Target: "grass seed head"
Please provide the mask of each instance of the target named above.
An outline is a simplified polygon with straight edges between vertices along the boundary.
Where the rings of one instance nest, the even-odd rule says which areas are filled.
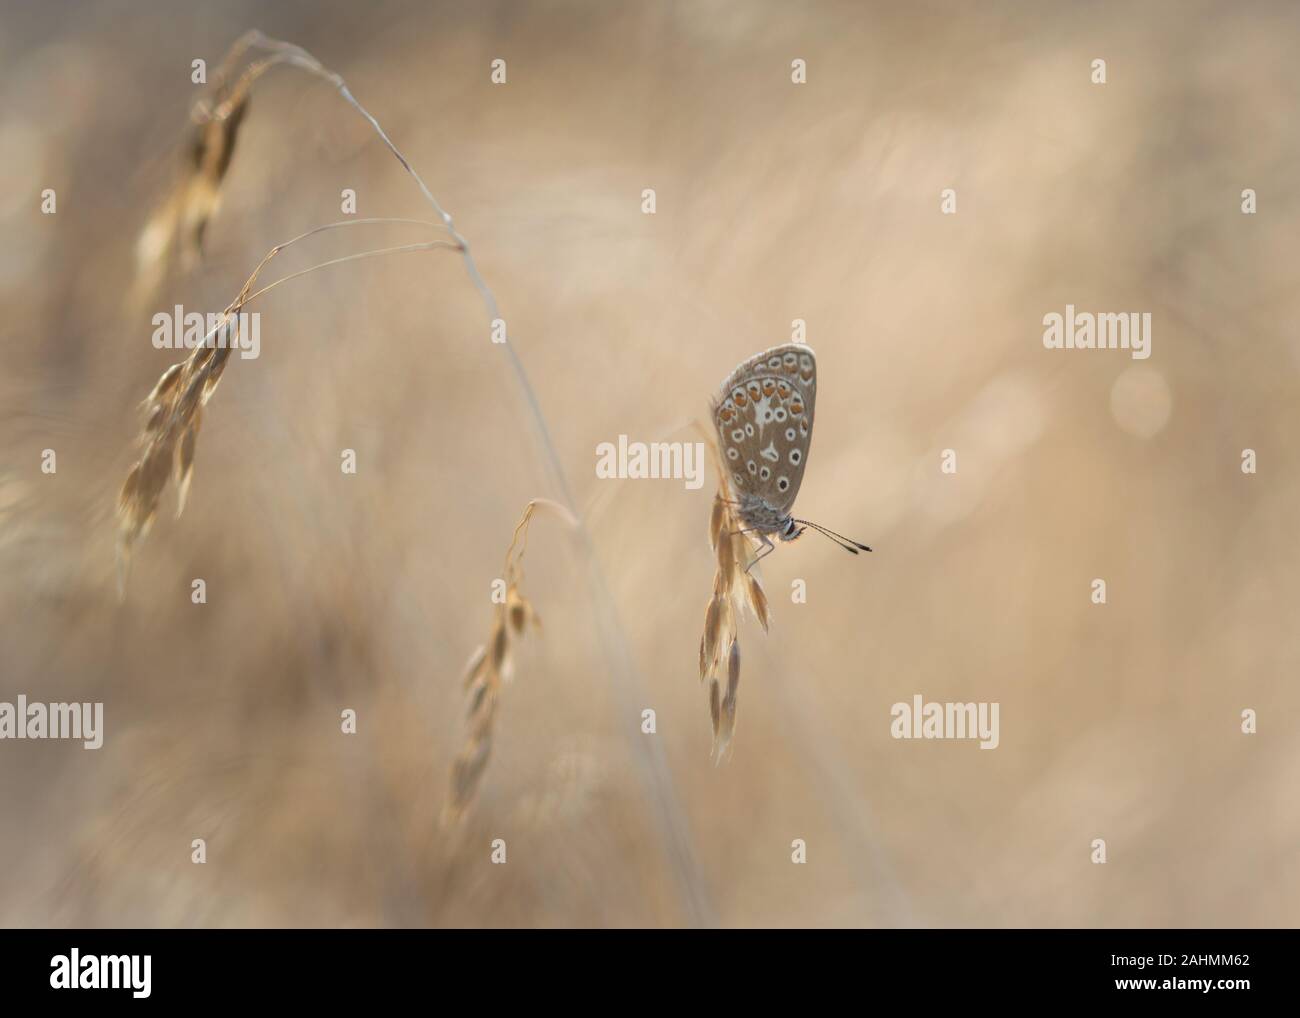
[[[734,500],[712,436],[708,435],[708,444],[719,479],[719,487],[713,500],[709,524],[709,536],[716,563],[712,596],[707,606],[699,655],[700,679],[710,679],[710,712],[714,737],[712,753],[715,761],[720,761],[729,748],[734,733],[740,666],[740,656],[737,626],[739,617],[747,604],[766,633],[770,623],[768,601],[756,572],[744,569],[752,554],[752,542],[741,532],[742,524],[735,510]],[[724,692],[719,680],[725,651],[726,688]]]

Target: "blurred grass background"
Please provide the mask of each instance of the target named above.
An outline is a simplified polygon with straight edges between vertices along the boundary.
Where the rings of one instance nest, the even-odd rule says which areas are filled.
[[[171,176],[191,101],[190,61],[216,62],[247,27],[301,44],[345,77],[455,216],[497,295],[590,528],[664,749],[717,920],[728,925],[1295,925],[1300,889],[1296,506],[1300,498],[1294,274],[1298,11],[1289,3],[778,4],[63,3],[3,3],[0,27],[0,343],[0,699],[103,700],[108,733],[97,753],[56,742],[0,743],[0,921],[7,925],[662,925],[687,919],[636,764],[640,727],[596,638],[584,570],[561,527],[541,517],[530,538],[525,588],[547,625],[521,652],[478,803],[459,836],[436,827],[462,725],[461,666],[490,624],[490,587],[523,504],[549,492],[536,437],[459,260],[443,251],[326,269],[263,299],[261,359],[233,362],[206,416],[186,516],[163,515],[137,556],[125,604],[114,598],[112,502],[134,454],[135,407],[175,355],[152,349],[150,317],[125,309],[136,235]],[[704,539],[713,484],[691,493],[675,482],[596,482],[593,451],[600,441],[679,439],[738,360],[787,338],[802,317],[821,367],[816,436],[798,510],[877,548],[857,561],[814,537],[781,548],[762,567],[775,618],[770,637],[747,623],[735,756],[710,767],[708,708],[694,665],[713,564]],[[153,309],[220,310],[271,245],[339,216],[339,190],[355,188],[360,216],[427,216],[413,183],[327,85],[282,69],[256,87],[200,271],[168,280]],[[1001,746],[891,740],[889,706],[920,692],[928,699],[1001,702]],[[1153,312],[1153,356],[1042,349],[1042,316],[1070,302],[1082,310]],[[278,258],[272,276],[350,251],[416,239],[400,229],[356,228]],[[359,711],[358,735],[338,733],[342,708]],[[358,450],[357,476],[339,473],[340,449]],[[488,864],[490,840],[508,842],[508,865]],[[38,214],[43,187],[58,191],[57,215]],[[1107,579],[1109,604],[1089,603],[1092,578]],[[1259,192],[1259,214],[1240,214],[1244,187]],[[190,604],[192,578],[206,579],[209,604]],[[1238,731],[1246,707],[1259,712],[1259,735]],[[208,864],[190,863],[191,839],[207,839]],[[957,189],[958,215],[938,212],[945,187]],[[1244,447],[1258,450],[1259,474],[1239,471]],[[1107,840],[1109,863],[1090,863],[1091,839]],[[808,842],[808,865],[790,864],[792,839]],[[1108,84],[1090,84],[1092,59],[1108,61]],[[808,84],[789,83],[793,58],[807,60]],[[942,449],[957,450],[957,475],[939,473]],[[42,449],[57,450],[58,474],[40,474]],[[490,84],[494,58],[507,60],[508,85]],[[644,187],[657,189],[658,214],[640,213]],[[793,579],[807,581],[807,605],[789,602]]]

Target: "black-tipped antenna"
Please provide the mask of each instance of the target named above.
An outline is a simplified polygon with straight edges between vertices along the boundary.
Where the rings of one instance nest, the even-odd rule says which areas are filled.
[[[837,543],[841,547],[853,554],[858,554],[858,549],[871,552],[871,548],[864,544],[854,541],[811,521],[800,519],[794,519],[795,523],[808,526]]]

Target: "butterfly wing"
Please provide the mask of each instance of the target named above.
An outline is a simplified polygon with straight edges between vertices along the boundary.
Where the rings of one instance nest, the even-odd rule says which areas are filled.
[[[784,344],[752,357],[734,369],[713,400],[713,420],[718,433],[723,462],[738,495],[755,494],[781,513],[789,513],[802,481],[810,445],[815,404],[816,362],[812,349],[801,344]]]

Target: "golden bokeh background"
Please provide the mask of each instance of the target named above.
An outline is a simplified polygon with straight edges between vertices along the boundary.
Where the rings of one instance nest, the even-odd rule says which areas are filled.
[[[0,699],[103,701],[106,745],[0,741],[0,921],[6,925],[582,925],[1291,926],[1300,918],[1300,640],[1296,637],[1300,403],[1295,270],[1299,11],[1287,3],[894,4],[739,2],[28,4],[5,0],[0,25],[0,343]],[[440,250],[322,269],[260,299],[262,357],[232,363],[205,416],[186,514],[163,513],[135,558],[125,602],[115,596],[113,498],[134,457],[136,406],[176,354],[151,347],[153,310],[221,310],[270,246],[339,216],[340,190],[356,189],[359,216],[429,216],[414,183],[328,85],[286,68],[257,84],[198,270],[170,275],[148,310],[128,306],[136,236],[171,181],[195,88],[189,74],[252,26],[302,45],[343,76],[454,214],[499,302],[591,542],[540,515],[529,537],[525,586],[546,627],[520,645],[478,798],[460,830],[440,828],[449,764],[464,739],[461,669],[491,623],[490,589],[527,500],[559,497],[535,421],[458,256]],[[772,633],[746,622],[737,733],[730,760],[715,768],[695,656],[713,568],[705,537],[713,484],[595,479],[595,446],[609,440],[696,440],[709,395],[739,360],[788,338],[801,318],[821,367],[815,439],[797,509],[876,548],[855,560],[811,534],[763,562]],[[1000,703],[1000,746],[892,740],[889,707],[913,697]],[[1065,308],[1153,313],[1153,354],[1044,350],[1042,316]],[[314,239],[277,258],[272,277],[353,251],[424,238],[414,227],[356,227]],[[40,215],[41,189],[57,190],[57,214]],[[358,711],[357,735],[339,733],[342,709]],[[957,215],[940,214],[942,189],[957,190]],[[343,448],[357,450],[358,474],[340,473]],[[1092,579],[1107,580],[1108,604],[1091,604]],[[1258,214],[1241,214],[1242,189],[1258,192]],[[657,711],[657,735],[641,733],[641,709]],[[488,861],[495,838],[509,845],[506,866]],[[193,578],[207,581],[208,604],[191,604]],[[207,864],[190,862],[192,839],[207,840]],[[791,865],[792,840],[807,842],[808,864]],[[657,214],[641,214],[642,189],[656,189]]]

